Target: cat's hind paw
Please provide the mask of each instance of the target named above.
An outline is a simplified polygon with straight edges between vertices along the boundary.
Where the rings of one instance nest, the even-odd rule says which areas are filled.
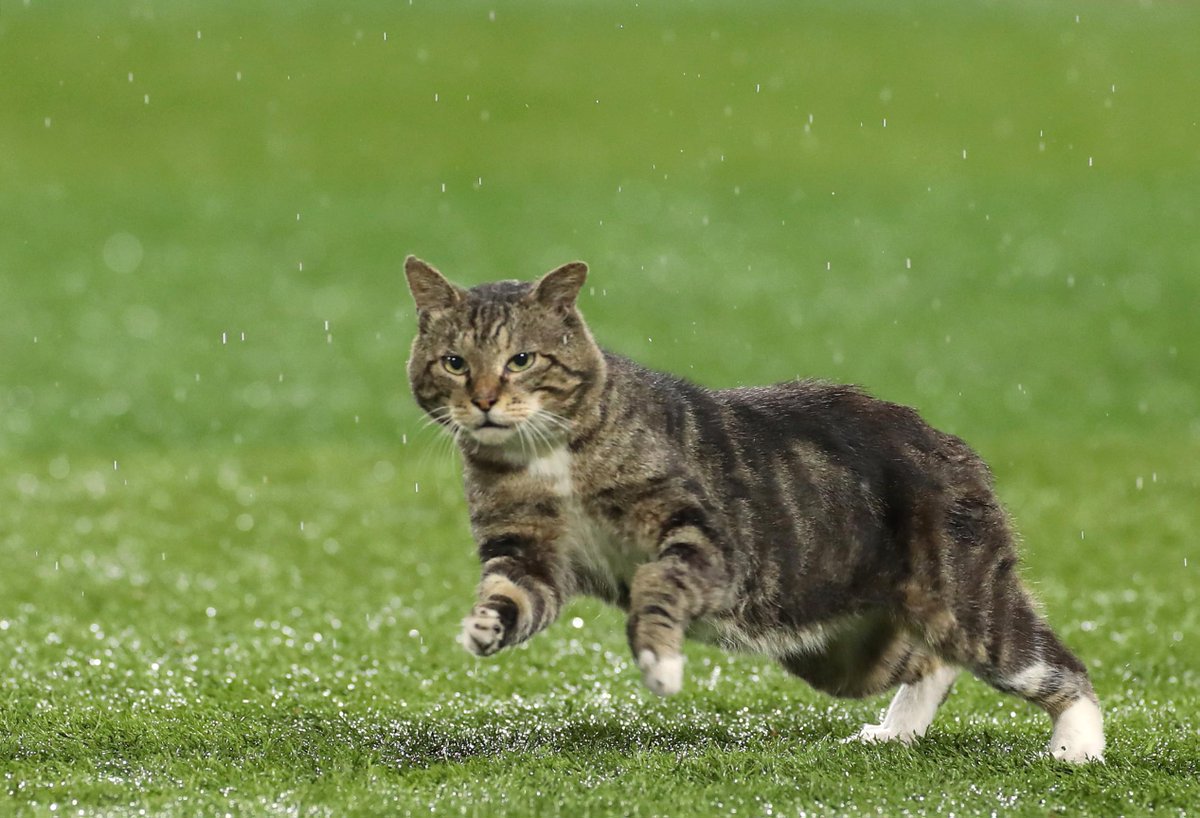
[[[486,656],[497,652],[502,646],[504,634],[504,627],[497,612],[493,609],[482,606],[476,606],[470,615],[463,620],[462,629],[457,640],[466,650],[478,656]]]
[[[855,743],[874,744],[892,742],[898,742],[905,745],[911,744],[920,736],[913,730],[901,731],[885,725],[865,725],[855,734],[843,740],[843,743]]]
[[[642,672],[644,682],[651,691],[660,696],[667,696],[675,694],[681,691],[683,676],[684,656],[678,654],[660,657],[647,648],[638,655],[638,665]]]
[[[1055,722],[1049,749],[1053,759],[1072,764],[1103,763],[1105,746],[1102,716],[1098,706],[1089,699],[1081,698],[1060,714]]]

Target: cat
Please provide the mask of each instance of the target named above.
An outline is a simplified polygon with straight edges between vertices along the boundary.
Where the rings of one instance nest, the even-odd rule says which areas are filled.
[[[1041,706],[1053,720],[1050,754],[1065,762],[1103,761],[1105,741],[1100,707],[1085,667],[1052,632],[1018,578],[1015,538],[984,462],[962,440],[929,427],[914,410],[871,397],[857,388],[806,380],[772,386],[709,390],[599,348],[575,303],[588,271],[582,261],[565,264],[533,282],[503,281],[463,289],[412,255],[404,263],[419,322],[406,370],[418,405],[455,437],[463,457],[466,498],[483,573],[475,603],[462,625],[459,643],[480,657],[523,642],[552,624],[573,594],[593,595],[627,611],[627,639],[646,686],[663,696],[682,689],[685,635],[734,650],[764,653],[815,688],[842,697],[865,697],[900,685],[880,724],[864,726],[852,739],[909,743],[924,735],[962,667],[995,687]]]

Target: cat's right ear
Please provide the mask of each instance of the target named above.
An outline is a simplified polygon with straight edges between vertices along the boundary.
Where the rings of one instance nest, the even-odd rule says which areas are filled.
[[[405,271],[409,286],[418,310],[422,312],[429,310],[449,308],[459,303],[463,297],[463,291],[444,277],[439,271],[415,256],[409,255],[405,261]]]

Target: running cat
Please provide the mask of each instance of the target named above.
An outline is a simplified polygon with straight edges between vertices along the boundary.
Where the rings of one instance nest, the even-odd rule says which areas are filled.
[[[468,507],[483,571],[476,602],[463,624],[459,642],[476,655],[488,655],[532,637],[553,623],[573,594],[592,594],[628,612],[628,642],[648,688],[664,696],[681,690],[685,635],[735,650],[764,653],[816,688],[838,696],[869,696],[900,685],[880,725],[865,725],[856,737],[863,741],[912,741],[924,734],[960,669],[1043,707],[1054,721],[1049,750],[1056,759],[1077,763],[1102,760],[1105,744],[1101,712],[1085,667],[1051,631],[1018,579],[1015,539],[986,465],[962,440],[931,428],[911,409],[872,398],[856,388],[811,381],[713,391],[600,349],[575,304],[588,268],[581,262],[567,263],[534,282],[504,281],[463,289],[414,256],[404,265],[420,320],[407,371],[420,408],[454,435],[463,456]]]

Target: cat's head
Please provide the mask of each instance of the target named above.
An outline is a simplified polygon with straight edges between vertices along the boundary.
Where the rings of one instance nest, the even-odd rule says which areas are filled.
[[[418,404],[433,418],[475,444],[531,451],[566,438],[605,376],[604,359],[574,303],[588,271],[581,261],[560,266],[535,282],[501,281],[465,289],[452,283],[427,263],[410,255],[404,266],[417,309],[419,329],[408,364],[409,381]]]

